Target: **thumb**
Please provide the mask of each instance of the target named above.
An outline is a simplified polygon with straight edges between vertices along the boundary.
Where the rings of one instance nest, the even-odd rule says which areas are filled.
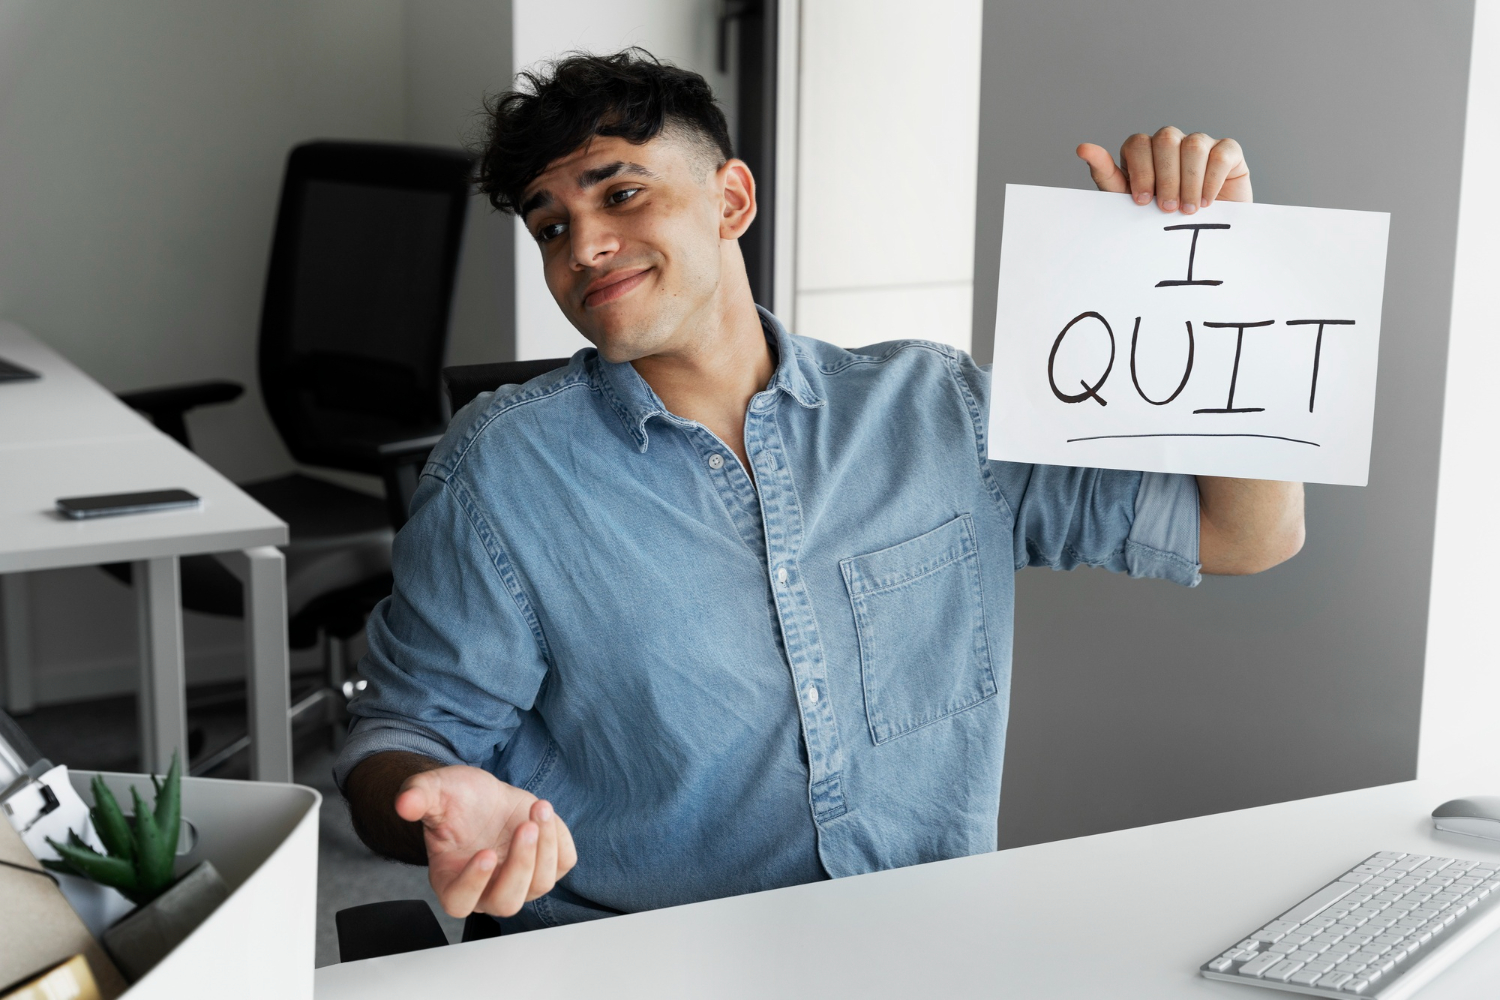
[[[432,772],[424,772],[412,776],[405,781],[394,803],[397,816],[409,822],[423,821],[430,818],[437,819],[441,801],[441,793],[437,780],[431,777]]]
[[[1098,190],[1117,193],[1127,192],[1129,188],[1127,177],[1116,165],[1110,154],[1101,146],[1091,143],[1083,143],[1078,146],[1075,152],[1089,167],[1092,179]]]

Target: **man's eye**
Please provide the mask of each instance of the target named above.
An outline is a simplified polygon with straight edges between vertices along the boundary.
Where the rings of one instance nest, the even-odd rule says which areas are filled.
[[[626,189],[621,189],[611,193],[607,198],[607,202],[611,205],[616,205],[621,204],[633,197],[642,189],[638,188],[628,188]]]
[[[561,223],[552,223],[541,226],[537,231],[535,238],[540,243],[546,243],[561,235],[566,227]]]

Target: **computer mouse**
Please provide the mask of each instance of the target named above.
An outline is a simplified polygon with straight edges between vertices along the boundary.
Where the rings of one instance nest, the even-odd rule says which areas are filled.
[[[1449,801],[1437,807],[1432,814],[1434,827],[1439,830],[1500,841],[1500,796],[1473,796]]]

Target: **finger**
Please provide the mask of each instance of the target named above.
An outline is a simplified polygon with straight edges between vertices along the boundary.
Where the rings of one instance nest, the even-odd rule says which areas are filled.
[[[1178,208],[1180,179],[1179,160],[1179,149],[1183,135],[1176,127],[1167,126],[1155,132],[1151,141],[1154,167],[1156,172],[1156,198],[1159,208],[1165,212],[1173,212]]]
[[[528,821],[520,825],[515,832],[506,861],[494,875],[478,905],[484,913],[505,917],[514,916],[524,903],[534,872],[539,831],[536,823]]]
[[[1150,204],[1155,192],[1155,174],[1152,154],[1151,137],[1138,133],[1129,137],[1122,146],[1120,161],[1129,181],[1129,188],[1136,203],[1140,205]]]
[[[1221,197],[1225,200],[1250,200],[1249,173],[1240,145],[1233,139],[1226,138],[1215,143],[1207,158],[1201,202],[1205,207]]]
[[[538,824],[539,831],[533,875],[527,894],[527,900],[539,898],[552,890],[558,877],[557,868],[559,842],[557,832],[558,823],[549,802],[539,801],[533,805],[531,812],[532,819]]]
[[[1075,152],[1089,167],[1092,179],[1098,189],[1102,191],[1122,193],[1129,189],[1129,181],[1124,172],[1119,169],[1106,150],[1096,144],[1084,143],[1078,146]]]
[[[431,874],[434,891],[446,913],[453,917],[465,917],[476,910],[476,906],[490,881],[495,868],[497,857],[493,851],[483,850],[476,853],[453,880],[442,886],[436,884],[440,874],[435,868]]]
[[[395,800],[395,810],[402,819],[412,822],[425,820],[437,810],[440,800],[436,780],[431,776],[431,772],[424,772],[412,776],[405,781]]]
[[[558,830],[558,869],[557,876],[559,880],[569,872],[577,863],[578,854],[570,831],[566,823],[558,816],[555,820]]]
[[[1179,166],[1180,171],[1179,192],[1181,211],[1186,214],[1190,214],[1207,205],[1202,202],[1203,184],[1208,157],[1215,141],[1204,133],[1196,132],[1184,137],[1180,145]]]

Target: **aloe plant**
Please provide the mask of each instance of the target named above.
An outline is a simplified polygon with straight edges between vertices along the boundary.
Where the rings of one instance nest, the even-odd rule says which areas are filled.
[[[152,776],[155,792],[154,810],[148,810],[138,790],[131,786],[134,809],[133,823],[125,818],[113,794],[97,774],[91,784],[95,804],[89,811],[95,829],[108,854],[100,854],[71,829],[66,845],[47,838],[47,843],[59,854],[59,860],[45,860],[41,863],[50,870],[83,877],[116,889],[133,902],[144,906],[165,891],[174,882],[174,862],[179,835],[181,774],[178,756],[175,751],[165,781]]]

